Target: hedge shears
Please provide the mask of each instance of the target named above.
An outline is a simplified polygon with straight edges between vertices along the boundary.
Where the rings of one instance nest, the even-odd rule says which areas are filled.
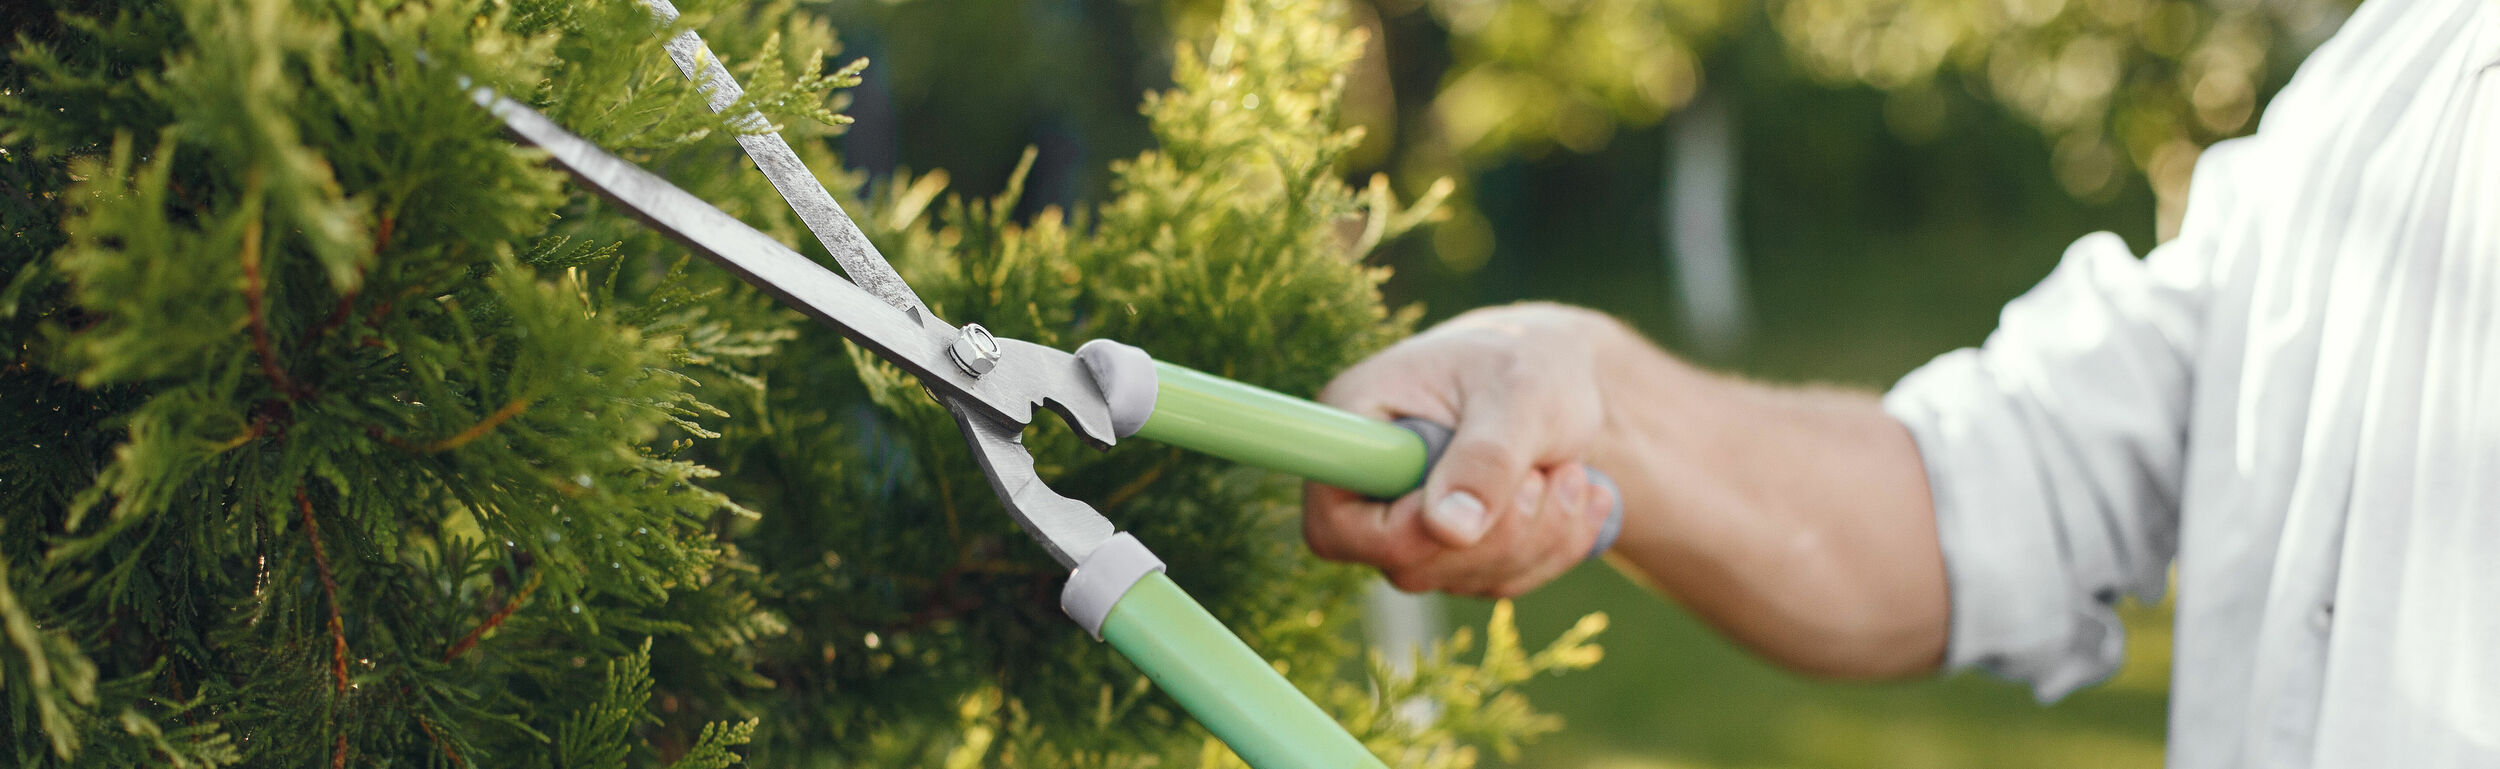
[[[992,334],[975,323],[958,327],[939,319],[898,276],[783,139],[752,112],[736,118],[749,124],[736,139],[847,274],[848,280],[694,196],[485,87],[470,92],[519,142],[545,150],[551,163],[641,221],[912,374],[949,410],[1005,510],[1071,574],[1060,597],[1063,610],[1092,636],[1113,646],[1250,765],[1263,769],[1383,766],[1378,759],[1166,576],[1164,562],[1086,503],[1056,494],[1040,479],[1021,434],[1043,408],[1056,413],[1089,445],[1104,449],[1125,438],[1146,438],[1388,499],[1417,489],[1451,431],[1422,421],[1383,422],[1164,362],[1135,347],[1098,339],[1072,353]],[[736,105],[743,92],[692,30],[679,31],[666,45],[670,55],[718,112]],[[1609,547],[1621,524],[1620,494],[1615,508],[1592,555]],[[645,0],[664,26],[678,15],[666,0]]]

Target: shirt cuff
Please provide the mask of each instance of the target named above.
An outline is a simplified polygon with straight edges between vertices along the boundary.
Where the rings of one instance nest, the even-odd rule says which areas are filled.
[[[2040,702],[2050,702],[2113,674],[2123,659],[2123,629],[2109,605],[2116,597],[2089,595],[2072,571],[2049,488],[2025,424],[2029,414],[1997,384],[1978,350],[1962,350],[1942,356],[1904,378],[1884,399],[1884,408],[1911,431],[1926,468],[1948,580],[1951,620],[1946,657],[1947,670],[1976,668],[2029,685]]]

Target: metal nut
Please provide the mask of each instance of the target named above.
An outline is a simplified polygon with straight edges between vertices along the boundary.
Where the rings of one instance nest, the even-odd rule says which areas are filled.
[[[983,327],[977,324],[965,324],[949,350],[950,356],[961,369],[975,377],[982,376],[994,369],[1001,360],[1001,350],[995,338]]]

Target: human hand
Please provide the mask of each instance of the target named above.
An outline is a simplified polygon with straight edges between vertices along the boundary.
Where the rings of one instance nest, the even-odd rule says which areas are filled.
[[[1550,304],[1525,304],[1472,311],[1411,338],[1342,373],[1319,395],[1322,402],[1377,419],[1418,418],[1456,428],[1448,446],[1421,489],[1387,504],[1350,491],[1317,484],[1306,485],[1304,531],[1311,549],[1322,557],[1377,566],[1402,591],[1434,590],[1487,597],[1514,597],[1547,582],[1587,557],[1616,501],[1603,485],[1592,483],[1583,462],[1596,448],[1606,420],[1599,361],[1600,349],[1625,333],[1620,324],[1596,312]]]

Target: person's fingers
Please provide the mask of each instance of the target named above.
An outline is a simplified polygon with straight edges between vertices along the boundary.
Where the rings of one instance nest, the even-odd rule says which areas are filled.
[[[1303,532],[1308,548],[1321,558],[1337,561],[1356,561],[1361,534],[1343,520],[1377,516],[1384,505],[1366,502],[1351,492],[1318,483],[1305,483],[1304,490]]]
[[[1454,594],[1498,599],[1520,596],[1548,582],[1585,561],[1613,500],[1601,487],[1588,481],[1586,468],[1576,463],[1537,475],[1546,491],[1537,502],[1535,515],[1516,515],[1499,519],[1476,546],[1446,550],[1422,562],[1383,572],[1396,584],[1409,591],[1437,590]]]
[[[1573,568],[1583,560],[1595,536],[1594,526],[1589,524],[1584,513],[1591,497],[1585,469],[1575,463],[1553,472],[1552,491],[1543,499],[1539,541],[1529,546],[1535,553],[1517,567],[1507,571],[1487,593],[1487,597],[1499,598],[1517,597],[1539,587]]]
[[[1497,519],[1523,507],[1519,500],[1533,471],[1532,460],[1541,447],[1534,444],[1536,428],[1531,420],[1513,420],[1514,411],[1498,401],[1481,401],[1463,415],[1438,465],[1432,468],[1425,484],[1424,507],[1427,530],[1449,546],[1464,548],[1475,544]]]
[[[1528,501],[1512,506],[1518,511],[1498,515],[1477,542],[1464,548],[1447,548],[1423,561],[1383,572],[1404,589],[1431,589],[1463,595],[1488,595],[1517,574],[1537,567],[1553,548],[1547,541],[1557,534],[1550,530],[1557,524],[1568,525],[1571,515],[1554,511],[1556,506],[1548,490],[1554,488],[1544,473],[1532,473],[1521,487]]]
[[[1578,512],[1586,497],[1586,491],[1590,483],[1585,466],[1576,462],[1565,464],[1547,473],[1550,486],[1547,503],[1540,506],[1540,514],[1548,508],[1563,511],[1565,516],[1554,520],[1552,525],[1567,527],[1572,519],[1569,515]]]
[[[1455,430],[1420,492],[1389,506],[1345,491],[1313,486],[1306,494],[1304,531],[1313,551],[1325,558],[1377,565],[1400,589],[1482,594],[1507,593],[1540,584],[1580,560],[1595,532],[1582,522],[1591,491],[1577,462],[1603,426],[1603,409],[1591,384],[1585,342],[1553,306],[1522,305],[1473,311],[1397,344],[1340,374],[1317,396],[1321,402],[1375,419],[1420,418]]]
[[[1413,495],[1394,503],[1383,503],[1354,492],[1318,483],[1305,483],[1304,537],[1313,553],[1329,560],[1367,564],[1385,569],[1408,566],[1426,560],[1442,550],[1442,546],[1417,530],[1418,502]]]

